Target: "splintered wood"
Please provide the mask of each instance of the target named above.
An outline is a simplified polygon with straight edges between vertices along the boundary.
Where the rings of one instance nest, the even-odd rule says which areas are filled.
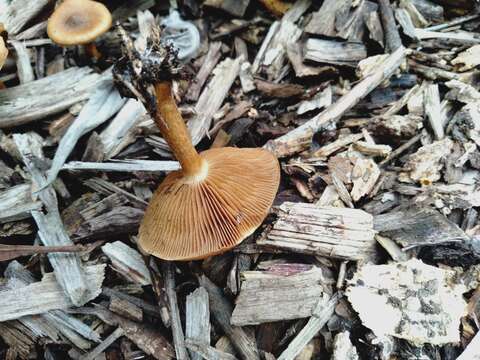
[[[425,264],[419,260],[413,259],[406,262],[386,265],[363,265],[349,282],[349,286],[346,293],[353,307],[358,313],[364,325],[369,328],[379,337],[388,335],[408,340],[415,344],[419,345],[427,343],[437,345],[449,343],[457,343],[460,339],[459,327],[461,317],[465,314],[466,304],[462,294],[467,291],[465,286],[455,281],[455,272],[451,270],[445,270]]]
[[[369,214],[361,210],[353,209],[326,207],[318,207],[314,204],[294,203],[285,203],[280,206],[278,219],[264,237],[258,240],[257,244],[294,252],[317,255],[349,260],[372,260],[376,254],[376,242],[374,238],[373,217]]]
[[[258,324],[268,322],[310,317],[323,291],[322,283],[323,277],[320,269],[313,267],[307,270],[300,268],[295,271],[295,265],[292,263],[293,273],[289,275],[277,274],[274,267],[267,271],[246,271],[241,274],[243,279],[240,293],[236,301],[236,305],[231,318],[231,324],[241,326]]]

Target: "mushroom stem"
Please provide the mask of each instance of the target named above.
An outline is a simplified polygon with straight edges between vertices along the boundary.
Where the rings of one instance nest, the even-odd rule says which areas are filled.
[[[195,176],[201,173],[203,161],[194,147],[189,133],[174,99],[171,90],[171,83],[167,81],[156,83],[155,87],[157,106],[157,112],[154,120],[159,128],[164,138],[168,143],[176,158],[180,162],[184,176]]]

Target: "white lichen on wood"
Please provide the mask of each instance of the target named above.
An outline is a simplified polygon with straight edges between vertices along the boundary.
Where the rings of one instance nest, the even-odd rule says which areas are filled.
[[[460,339],[459,327],[461,317],[465,314],[466,304],[462,294],[468,289],[455,279],[456,272],[428,265],[417,259],[412,259],[405,262],[382,265],[375,265],[369,264],[363,265],[349,282],[349,286],[346,293],[351,304],[358,313],[364,325],[369,328],[379,337],[387,335],[407,340],[417,345],[428,343],[436,345],[451,343],[457,343]]]

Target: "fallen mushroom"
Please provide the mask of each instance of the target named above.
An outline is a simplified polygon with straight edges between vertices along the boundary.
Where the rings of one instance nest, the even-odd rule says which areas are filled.
[[[93,41],[98,37],[106,32],[111,27],[112,19],[111,14],[105,5],[95,1],[89,0],[66,0],[58,6],[48,20],[47,27],[47,32],[50,39],[56,43],[63,46],[80,45],[86,45],[87,53],[96,58],[101,57]]]
[[[242,149],[230,147],[211,149],[198,154],[192,143],[189,133],[172,95],[171,85],[172,79],[181,75],[181,69],[176,59],[176,52],[170,45],[160,43],[160,29],[154,28],[146,50],[143,54],[133,49],[133,43],[124,30],[120,29],[124,43],[124,56],[115,64],[114,75],[122,95],[139,98],[145,105],[183,169],[169,174],[153,195],[141,224],[139,232],[139,245],[145,252],[166,260],[189,260],[205,258],[226,251],[238,244],[253,232],[261,224],[268,212],[277,192],[280,176],[279,163],[273,154],[263,149]]]
[[[8,50],[5,45],[5,43],[2,37],[0,37],[0,70],[3,66],[8,56]]]

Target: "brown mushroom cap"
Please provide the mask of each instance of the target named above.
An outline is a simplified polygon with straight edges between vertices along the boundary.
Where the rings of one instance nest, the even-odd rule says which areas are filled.
[[[2,68],[8,56],[8,50],[5,45],[5,43],[2,37],[0,35],[0,69]]]
[[[57,44],[66,46],[71,45],[79,45],[86,44],[93,41],[99,36],[106,32],[111,27],[112,19],[110,12],[104,5],[98,2],[89,0],[65,0],[62,4],[57,7],[54,12],[48,20],[47,29],[48,36]]]
[[[181,170],[169,174],[154,194],[147,209],[139,231],[139,245],[146,252],[166,260],[191,260],[204,258],[221,253],[235,246],[252,233],[263,222],[274,200],[279,185],[280,170],[278,161],[272,153],[263,149],[244,149],[227,147],[204,151],[200,155],[206,162],[204,179],[194,180],[184,176]]]

